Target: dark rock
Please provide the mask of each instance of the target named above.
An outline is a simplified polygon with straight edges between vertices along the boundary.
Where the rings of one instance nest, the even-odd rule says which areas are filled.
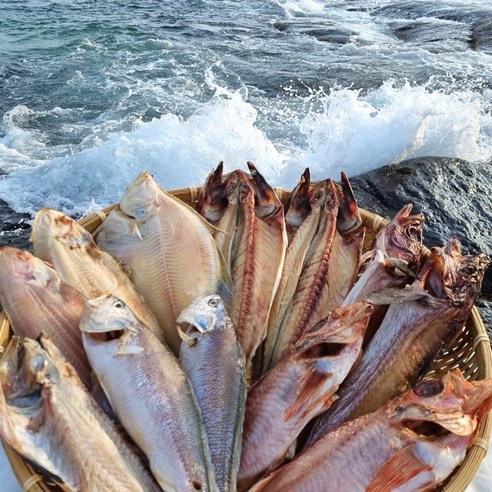
[[[29,239],[31,230],[31,216],[28,214],[17,213],[10,209],[6,203],[0,200],[0,245],[6,245],[28,250],[30,247]]]
[[[343,26],[335,23],[331,24],[327,23],[324,19],[319,21],[311,19],[306,20],[301,18],[297,18],[289,20],[278,21],[273,25],[276,29],[282,32],[286,32],[309,36],[313,37],[320,41],[336,44],[343,44],[354,43],[355,37],[358,33]]]
[[[430,20],[409,21],[399,22],[390,24],[396,37],[408,43],[412,43],[429,51],[434,53],[454,51],[464,51],[470,48],[471,40],[471,28],[466,24],[452,22],[444,25],[442,21],[438,22]]]
[[[476,50],[488,51],[492,51],[492,20],[486,20],[481,22],[480,22],[473,25],[472,34],[471,47]]]
[[[355,177],[351,177],[351,183],[360,206],[390,219],[406,203],[413,203],[415,212],[423,213],[425,217],[424,242],[428,247],[444,245],[452,235],[458,237],[462,244],[463,251],[468,254],[483,253],[492,261],[492,236],[491,232],[492,216],[491,198],[492,192],[492,169],[490,164],[477,164],[458,159],[435,157],[426,157],[404,161],[398,164],[386,166]],[[483,281],[479,308],[486,325],[492,329],[492,267],[489,266]]]

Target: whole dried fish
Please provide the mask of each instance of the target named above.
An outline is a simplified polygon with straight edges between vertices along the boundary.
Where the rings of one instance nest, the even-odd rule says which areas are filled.
[[[386,293],[376,293],[369,298],[375,302],[393,303],[389,308],[379,328],[363,354],[360,364],[347,379],[339,393],[339,399],[326,414],[320,417],[312,432],[310,442],[318,439],[324,434],[349,418],[354,418],[375,410],[392,398],[412,386],[437,354],[440,348],[454,337],[469,316],[472,307],[480,290],[482,278],[488,263],[484,255],[462,256],[459,241],[452,238],[444,248],[433,248],[431,254],[423,268],[419,279],[405,289],[393,289]]]
[[[151,470],[161,487],[167,491],[211,491],[216,489],[207,440],[196,398],[190,383],[175,357],[135,315],[121,300],[110,295],[87,301],[80,325],[83,335],[84,346],[92,366],[117,416],[132,438],[148,458]]]
[[[241,445],[241,437],[243,425],[246,396],[245,363],[243,352],[236,336],[235,329],[228,315],[223,301],[217,294],[197,299],[181,313],[177,320],[183,327],[180,332],[183,339],[180,355],[180,362],[194,389],[201,410],[210,448],[211,458],[217,480],[218,490],[235,492]]]
[[[238,490],[246,490],[260,478],[280,465],[290,447],[310,420],[326,410],[336,398],[335,393],[359,356],[366,327],[372,312],[372,305],[368,303],[359,303],[354,305],[335,309],[328,319],[324,320],[302,336],[290,351],[249,390],[247,402]]]
[[[33,245],[34,254],[54,266],[62,281],[78,290],[88,299],[93,299],[107,294],[111,294],[122,299],[143,322],[163,341],[164,336],[155,317],[133,285],[123,268],[111,255],[97,247],[90,233],[71,218],[60,212],[47,208],[39,210],[32,225],[31,241]]]
[[[79,292],[61,281],[56,271],[40,259],[25,251],[5,246],[0,248],[0,302],[8,317],[14,333],[21,336],[36,339],[43,329],[49,335],[65,357],[75,369],[86,387],[91,387],[90,366],[84,351],[79,328],[79,324],[84,303],[84,298]]]
[[[492,408],[492,379],[469,383],[457,372],[448,374],[440,380],[425,380],[417,384],[414,389],[392,400],[379,410],[349,422],[332,431],[299,455],[291,462],[278,470],[254,487],[251,492],[273,492],[277,491],[306,492],[316,491],[337,492],[349,489],[354,492],[388,492],[392,490],[421,491],[430,490],[446,479],[463,460],[468,446],[472,443],[477,430],[477,422]]]
[[[120,211],[111,212],[94,235],[99,246],[124,262],[130,270],[130,278],[157,318],[167,341],[174,353],[178,354],[181,341],[176,328],[176,319],[180,312],[197,297],[214,293],[218,290],[221,280],[226,281],[227,275],[211,234],[212,228],[196,211],[160,188],[149,173],[144,172],[127,188],[120,202]]]
[[[74,372],[48,338],[41,336],[40,344],[28,338],[21,342],[18,336],[13,336],[0,362],[0,434],[3,440],[16,450],[24,458],[34,463],[68,490],[83,492],[108,492],[135,491],[148,492],[160,490],[148,472],[109,419],[103,415]]]

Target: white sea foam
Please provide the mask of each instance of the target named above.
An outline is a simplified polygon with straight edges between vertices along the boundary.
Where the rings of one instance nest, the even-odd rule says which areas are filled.
[[[228,171],[239,166],[246,170],[245,162],[251,159],[274,186],[294,187],[304,167],[309,166],[315,179],[338,177],[341,170],[353,175],[401,160],[425,155],[457,157],[479,162],[489,161],[492,157],[492,117],[485,107],[489,103],[482,95],[469,91],[446,93],[406,84],[398,87],[389,82],[364,96],[358,90],[338,89],[326,94],[321,90],[307,95],[298,94],[291,98],[298,108],[311,108],[298,113],[285,109],[285,124],[290,130],[276,140],[269,136],[268,117],[259,118],[258,111],[248,100],[246,90],[231,93],[217,86],[215,96],[187,119],[170,113],[149,122],[138,122],[131,132],[117,131],[100,143],[65,156],[42,160],[30,157],[36,155],[36,149],[29,149],[29,133],[11,124],[0,144],[0,163],[9,174],[0,181],[0,197],[18,211],[34,212],[45,205],[72,213],[82,213],[117,201],[127,185],[143,170],[151,171],[166,189],[201,184],[210,170],[222,159]],[[292,127],[297,133],[297,138],[288,140]]]

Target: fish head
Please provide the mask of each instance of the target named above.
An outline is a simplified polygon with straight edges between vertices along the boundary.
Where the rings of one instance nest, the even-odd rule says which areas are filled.
[[[350,368],[360,351],[365,332],[374,309],[370,302],[363,301],[346,306],[339,306],[326,318],[317,323],[298,340],[287,356],[301,359],[306,362],[314,362],[316,369],[325,372],[333,372],[342,371],[346,364]]]
[[[13,335],[0,361],[0,384],[8,404],[20,408],[35,408],[41,398],[41,388],[58,382],[60,376],[58,370],[38,342],[28,338],[21,339]]]
[[[283,206],[275,191],[258,171],[254,164],[248,161],[247,163],[251,176],[251,182],[255,195],[255,213],[258,218],[265,218],[273,215]]]
[[[212,295],[202,296],[196,299],[181,312],[176,321],[178,325],[183,325],[187,324],[186,328],[177,327],[182,339],[189,342],[199,334],[206,333],[218,329],[222,329],[232,324],[227,313],[226,306],[224,302],[220,296],[214,294]]]
[[[34,243],[49,242],[55,241],[72,250],[83,248],[88,249],[95,246],[93,239],[90,233],[82,227],[74,220],[61,212],[52,209],[44,208],[37,213],[32,225],[32,232],[30,241]]]
[[[448,241],[444,248],[432,248],[431,253],[423,267],[419,276],[421,285],[437,298],[449,300],[453,305],[458,306],[466,305],[474,302],[479,294],[484,274],[490,262],[483,254],[471,255],[461,255],[461,245],[458,239],[453,238]]]
[[[134,218],[139,221],[146,221],[161,201],[161,195],[162,191],[149,172],[142,172],[135,181],[128,186],[121,199],[120,204],[121,210],[127,215]]]
[[[110,294],[86,301],[79,326],[83,335],[84,343],[89,343],[93,346],[108,345],[112,345],[117,347],[117,354],[120,355],[140,352],[139,344],[135,342],[135,338],[138,333],[138,328],[143,325],[130,308],[120,299],[115,296]]]
[[[429,379],[423,380],[416,384],[413,389],[392,401],[388,407],[388,413],[391,424],[401,426],[406,433],[412,435],[418,435],[420,439],[433,439],[450,433],[461,436],[471,435],[477,429],[477,423],[483,415],[492,408],[492,378],[485,380],[470,382],[466,381],[458,369],[445,375],[440,379]]]
[[[374,240],[373,249],[380,249],[387,257],[399,259],[406,261],[410,270],[417,271],[421,262],[422,252],[422,241],[424,217],[423,214],[411,215],[412,208],[412,204],[407,204],[402,208],[388,224],[381,229]]]
[[[339,205],[337,220],[337,229],[340,234],[344,235],[353,233],[359,230],[362,225],[362,220],[358,206],[351,186],[347,176],[343,171],[341,174],[341,181],[339,187],[337,188]]]
[[[49,284],[59,282],[58,275],[47,263],[31,254],[30,252],[6,246],[0,247],[0,277],[10,278],[11,280],[29,284],[36,287],[46,288]]]
[[[199,194],[197,202],[197,211],[209,221],[213,223],[219,221],[228,203],[226,192],[227,179],[223,175],[223,162],[221,161],[215,170],[209,174]]]
[[[306,168],[301,177],[299,182],[291,193],[285,205],[285,216],[286,224],[296,229],[300,226],[311,211],[311,203],[312,189],[310,185],[310,173],[309,168]]]

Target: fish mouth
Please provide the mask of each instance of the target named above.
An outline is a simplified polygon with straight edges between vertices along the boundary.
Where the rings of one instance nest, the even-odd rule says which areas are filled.
[[[340,343],[327,342],[323,342],[314,345],[305,349],[302,353],[302,357],[305,359],[320,359],[326,357],[336,357],[340,355],[343,350],[346,346],[346,344]]]
[[[120,339],[124,335],[125,329],[115,329],[110,331],[100,332],[84,332],[88,337],[94,341],[101,343],[111,342]]]
[[[419,420],[408,419],[402,422],[402,424],[406,429],[422,438],[435,438],[445,436],[451,434],[451,431],[436,422]]]

